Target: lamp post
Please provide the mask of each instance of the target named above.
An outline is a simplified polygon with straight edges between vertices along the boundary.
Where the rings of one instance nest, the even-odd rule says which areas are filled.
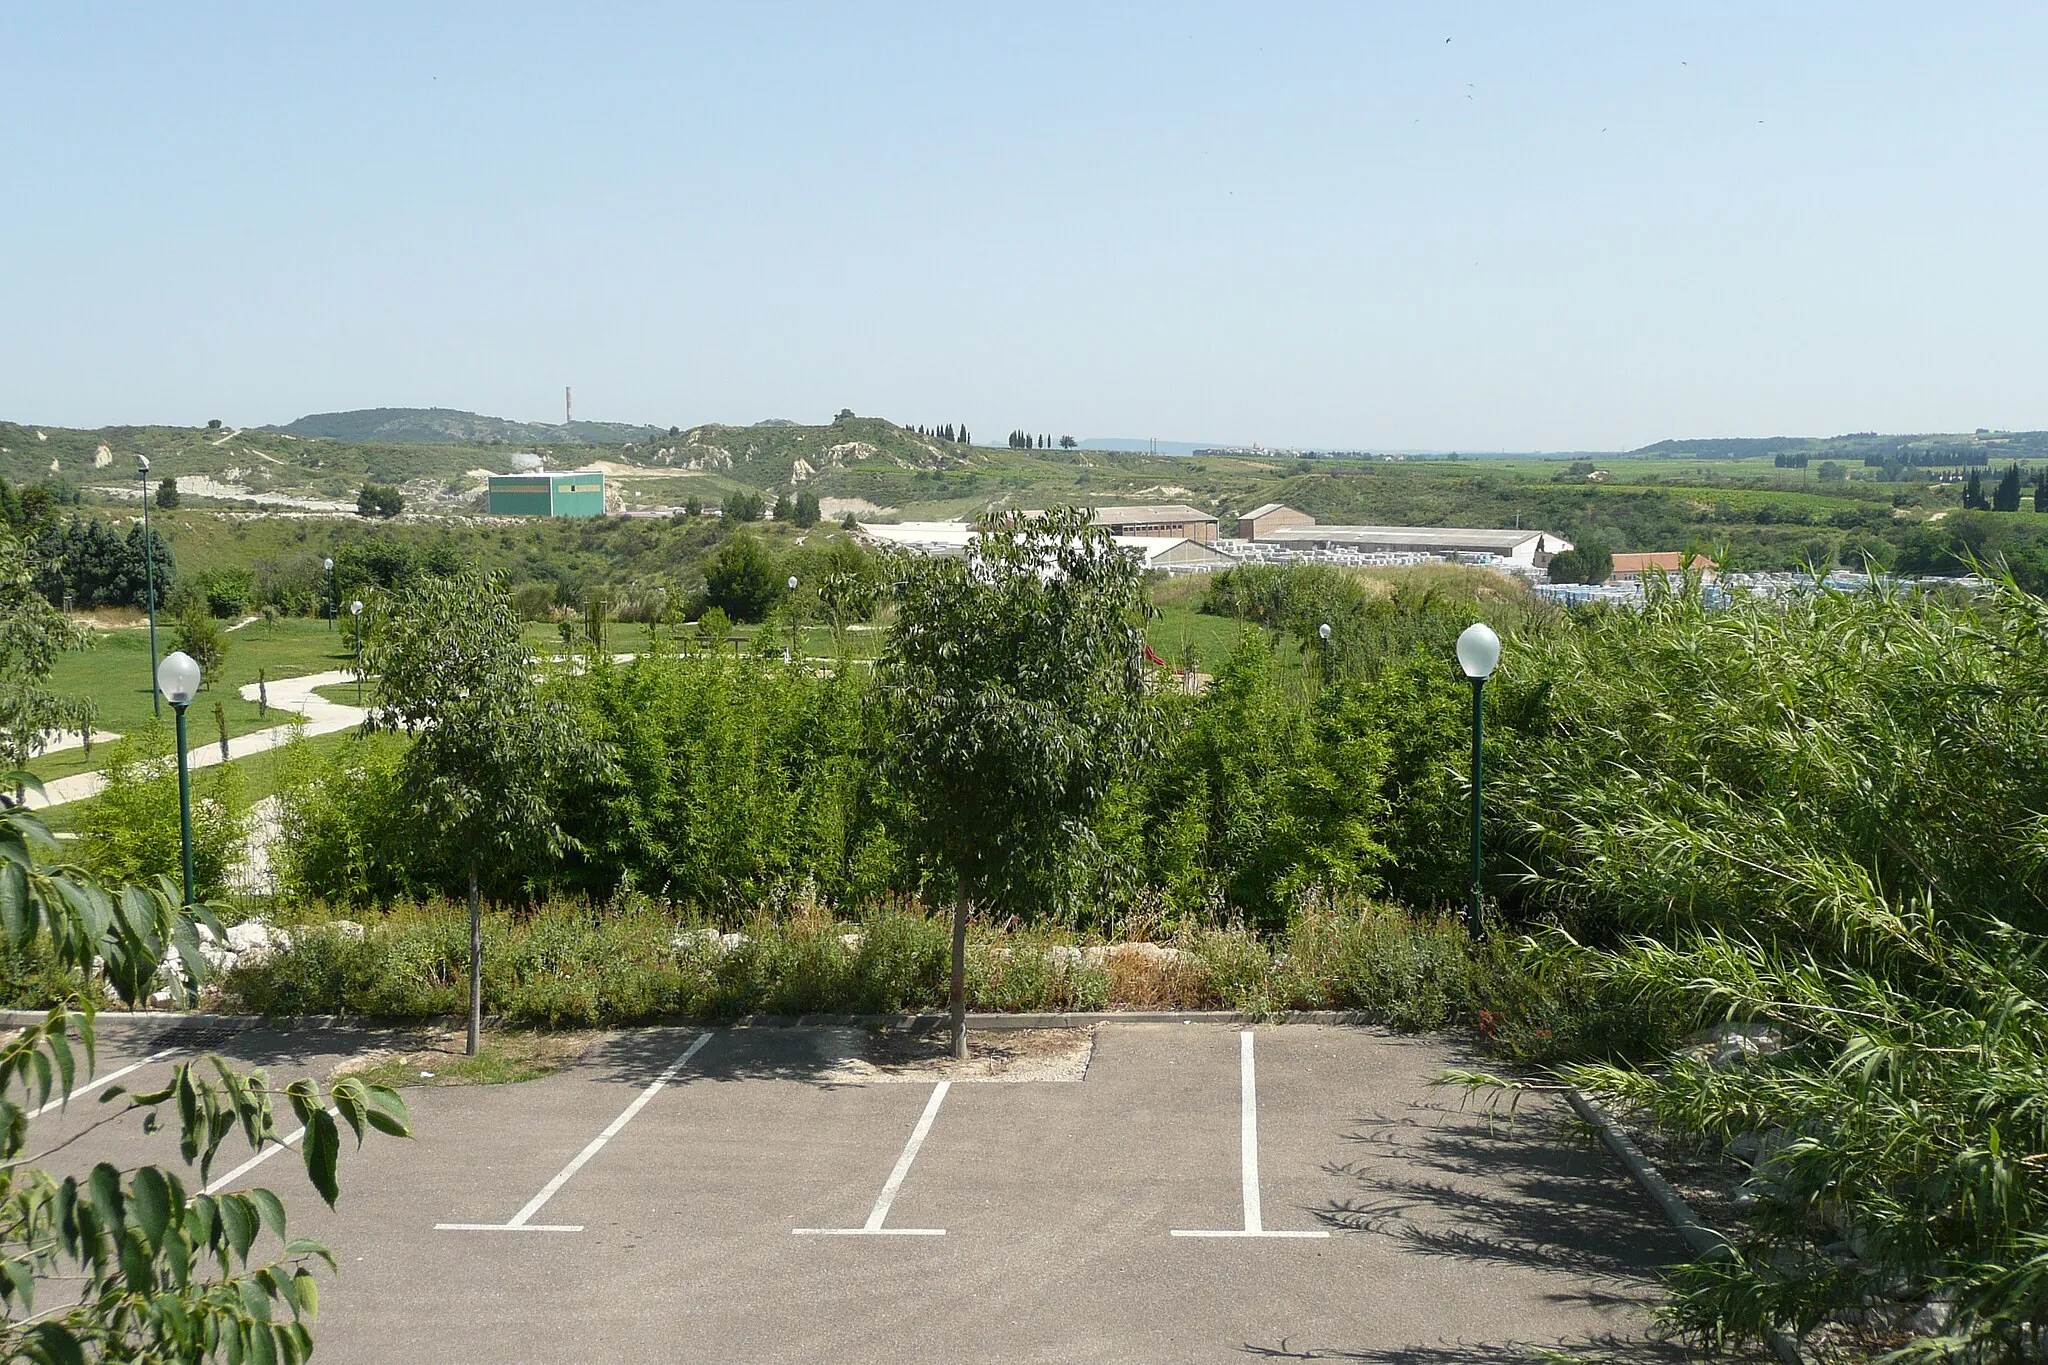
[[[1471,788],[1472,873],[1469,914],[1471,932],[1475,938],[1483,933],[1482,882],[1482,807],[1483,687],[1498,663],[1501,647],[1497,634],[1483,623],[1475,623],[1462,632],[1456,643],[1456,653],[1461,669],[1472,684],[1473,705],[1472,722],[1473,742]]]
[[[157,690],[174,707],[180,808],[184,905],[194,905],[193,879],[193,853],[187,748],[186,712],[196,695],[202,679],[201,666],[184,651],[175,651],[163,659],[156,669]]]
[[[330,632],[333,630],[334,617],[338,609],[338,593],[334,574],[335,562],[331,557],[323,558],[323,567],[330,580],[328,601],[324,604],[327,608],[325,613]]]
[[[365,605],[359,598],[351,602],[350,607],[352,618],[354,665],[357,683],[357,701],[359,708],[362,703],[361,638],[361,630],[360,617]]]
[[[138,475],[141,493],[145,536],[144,541],[151,664],[153,713],[159,718],[161,714],[161,695],[156,683],[158,662],[155,612],[153,539],[150,527],[148,478],[150,463],[146,456],[138,456]]]
[[[798,603],[795,596],[799,583],[797,576],[792,575],[787,578],[787,588],[791,596],[790,627],[790,644],[785,651],[785,665],[791,664],[794,649],[797,645],[800,620]]]

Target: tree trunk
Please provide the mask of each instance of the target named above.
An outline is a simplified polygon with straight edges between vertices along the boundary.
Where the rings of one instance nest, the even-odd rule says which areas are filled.
[[[477,871],[473,865],[469,872],[468,897],[470,924],[469,996],[467,1035],[467,1056],[478,1055],[480,1040],[482,989],[481,968],[482,964],[481,913]]]
[[[952,1056],[957,1060],[964,1061],[968,1055],[966,1035],[965,956],[967,922],[971,907],[969,895],[964,887],[957,894],[952,930],[952,962],[950,1000]]]

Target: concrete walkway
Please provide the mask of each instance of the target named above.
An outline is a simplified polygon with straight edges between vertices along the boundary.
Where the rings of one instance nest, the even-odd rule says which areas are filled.
[[[84,747],[84,736],[80,731],[62,731],[36,751],[37,757]],[[95,729],[92,734],[92,742],[96,745],[114,742],[122,737],[119,733]]]
[[[360,725],[368,714],[365,708],[331,702],[317,695],[317,688],[353,684],[355,675],[345,669],[268,682],[268,706],[303,718],[303,729],[296,723],[282,724],[229,739],[227,758],[238,759],[265,752],[289,741],[297,731],[309,736],[327,735]],[[31,791],[27,800],[30,809],[40,809],[89,798],[105,787],[104,773],[95,771],[58,779],[46,784],[40,797]],[[197,770],[223,761],[218,740],[189,740],[189,765]],[[246,701],[257,701],[260,684],[252,683],[238,689]]]

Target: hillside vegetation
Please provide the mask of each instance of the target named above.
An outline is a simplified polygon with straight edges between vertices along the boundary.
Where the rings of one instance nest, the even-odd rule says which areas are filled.
[[[587,421],[564,424],[528,423],[445,408],[377,408],[308,415],[286,425],[260,428],[264,432],[359,443],[424,444],[482,443],[533,444],[619,444],[640,441],[662,434],[663,427]]]
[[[948,423],[906,424],[844,412],[828,423],[703,424],[686,429],[579,423],[567,429],[437,409],[378,409],[310,417],[278,429],[160,427],[38,428],[0,422],[0,476],[19,488],[44,487],[57,505],[136,507],[138,456],[151,460],[150,480],[178,479],[185,507],[270,506],[303,512],[350,513],[365,482],[400,488],[410,521],[483,512],[486,476],[513,470],[515,456],[538,456],[550,469],[603,468],[621,511],[720,507],[735,493],[759,494],[766,504],[805,489],[826,501],[832,521],[850,509],[869,520],[967,517],[995,507],[1182,501],[1219,515],[1228,534],[1233,515],[1265,501],[1287,502],[1326,522],[1537,528],[1612,551],[1697,550],[1732,568],[1781,570],[1870,560],[1914,572],[1963,572],[1972,557],[2010,563],[2027,588],[2048,587],[2048,518],[2037,512],[2032,485],[2048,454],[2044,433],[1669,441],[1618,457],[1341,459],[1238,455],[1166,456],[1087,450],[997,448],[946,438]],[[2028,490],[2016,512],[1969,511],[1956,475],[1965,466],[1989,485],[2016,463]]]

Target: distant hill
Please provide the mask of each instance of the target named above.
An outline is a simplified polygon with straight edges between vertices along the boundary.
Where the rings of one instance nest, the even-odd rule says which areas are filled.
[[[322,438],[353,443],[416,444],[484,443],[525,445],[567,443],[610,445],[636,443],[667,434],[663,427],[601,422],[576,422],[568,424],[525,423],[458,410],[435,408],[375,408],[304,416],[287,425],[260,428],[266,432],[305,438]]]
[[[706,424],[654,440],[641,462],[652,467],[674,467],[715,472],[754,486],[792,485],[841,471],[865,469],[934,470],[953,467],[991,452],[925,436],[879,417],[842,416],[825,425],[806,425],[774,418],[748,426]]]
[[[1795,437],[1676,439],[1661,441],[1627,453],[1632,456],[1656,458],[1748,459],[1769,458],[1782,454],[1855,459],[1914,455],[1959,456],[1981,454],[1992,460],[2048,456],[2048,432],[1980,429],[1969,433],[1886,434],[1860,431],[1829,437]]]
[[[1219,443],[1154,440],[1150,438],[1113,438],[1091,437],[1079,441],[1080,449],[1091,450],[1139,453],[1155,453],[1163,455],[1190,455],[1196,451]]]
[[[1699,458],[1734,459],[1768,457],[1784,452],[1809,451],[1821,444],[1814,438],[1787,437],[1723,438],[1664,440],[1627,453],[1648,458],[1694,457]]]

